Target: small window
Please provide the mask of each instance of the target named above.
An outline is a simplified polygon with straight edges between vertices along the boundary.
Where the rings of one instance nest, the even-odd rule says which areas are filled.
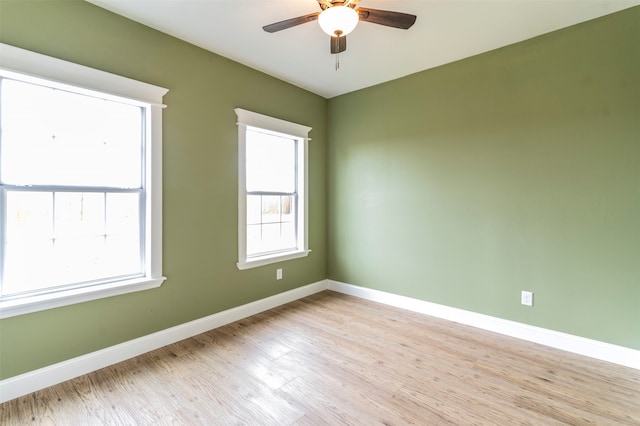
[[[161,193],[160,148],[160,105],[143,100],[116,95],[103,89],[113,86],[119,88],[141,83],[2,44],[3,58],[0,69],[0,177],[0,318],[158,286],[164,280],[160,270],[161,236],[161,213],[158,209]],[[60,82],[59,76],[47,76],[53,62],[53,72],[62,71],[63,78],[76,77],[81,85],[86,77],[99,80],[99,90],[90,87]],[[28,58],[24,72],[18,72],[7,66],[14,58]],[[159,100],[167,89],[159,89]]]
[[[238,269],[245,269],[308,255],[307,228],[307,146],[309,127],[303,126],[240,109],[236,109],[239,122],[239,253]]]

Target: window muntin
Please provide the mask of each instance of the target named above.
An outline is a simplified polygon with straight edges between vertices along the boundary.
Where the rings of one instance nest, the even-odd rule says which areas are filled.
[[[307,238],[307,185],[307,148],[309,127],[303,126],[244,110],[236,109],[239,119],[239,254],[238,268],[243,269],[303,256],[309,254]]]
[[[162,162],[162,99],[166,89],[0,43],[0,125],[0,259],[0,318],[156,287],[162,284]]]

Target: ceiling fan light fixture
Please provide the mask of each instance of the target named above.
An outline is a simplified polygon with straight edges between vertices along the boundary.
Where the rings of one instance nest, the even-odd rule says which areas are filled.
[[[350,7],[346,6],[334,6],[324,10],[318,17],[318,21],[320,26],[325,33],[332,37],[339,36],[345,36],[354,30],[357,25],[359,18],[358,13]]]

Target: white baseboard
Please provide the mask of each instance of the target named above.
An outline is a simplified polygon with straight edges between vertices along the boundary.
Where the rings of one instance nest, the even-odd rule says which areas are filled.
[[[94,352],[0,381],[0,403],[7,401],[91,372],[196,335],[316,293],[325,290],[328,283],[324,280],[319,282],[311,284],[253,302],[135,339]]]
[[[183,324],[107,348],[0,381],[0,403],[7,401],[91,372],[213,329],[319,292],[327,289],[346,294],[491,331],[640,370],[640,351],[580,337],[459,309],[381,291],[329,280],[323,280]]]
[[[599,341],[516,322],[424,301],[381,291],[328,280],[328,289],[342,293],[432,316],[475,327],[513,337],[578,354],[640,370],[640,351]]]

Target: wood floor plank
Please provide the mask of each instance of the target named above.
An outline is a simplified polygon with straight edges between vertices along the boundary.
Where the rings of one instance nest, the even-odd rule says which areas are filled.
[[[325,291],[160,349],[0,405],[0,425],[279,425],[468,425],[564,425],[640,425],[640,371],[611,364],[462,325],[341,294]]]

